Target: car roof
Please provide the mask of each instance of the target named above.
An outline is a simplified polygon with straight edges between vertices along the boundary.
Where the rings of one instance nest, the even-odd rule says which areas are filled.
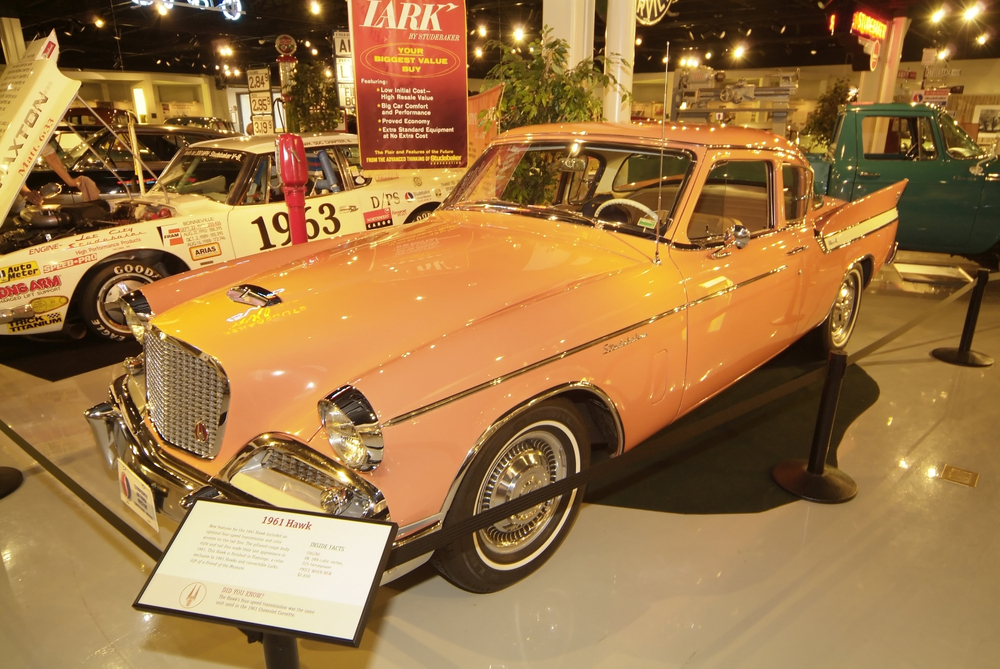
[[[673,122],[668,122],[665,126],[659,122],[637,123],[592,122],[583,123],[552,124],[529,126],[513,129],[501,135],[500,139],[534,138],[573,139],[578,137],[608,141],[620,141],[624,139],[641,140],[645,142],[659,142],[663,137],[668,143],[707,146],[734,146],[754,148],[773,148],[794,149],[795,145],[784,138],[766,131],[735,126]]]
[[[855,102],[848,105],[848,111],[861,111],[873,106],[877,106],[878,111],[893,112],[908,112],[917,109],[924,109],[934,113],[940,112],[939,108],[923,103],[904,103],[906,102],[891,103]]]
[[[273,153],[275,149],[275,143],[279,135],[275,134],[263,135],[237,136],[220,134],[220,138],[196,143],[191,146],[198,147],[211,147],[220,149],[235,150],[258,154],[266,154]],[[329,133],[305,133],[301,134],[304,146],[354,145],[358,145],[358,136],[353,134],[333,132]]]

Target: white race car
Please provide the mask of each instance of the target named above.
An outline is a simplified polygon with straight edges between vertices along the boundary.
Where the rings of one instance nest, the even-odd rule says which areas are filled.
[[[101,201],[77,205],[27,207],[6,221],[0,231],[0,334],[38,334],[68,329],[75,334],[84,333],[83,324],[102,337],[120,341],[131,335],[116,301],[123,294],[164,276],[278,248],[290,244],[287,207],[275,161],[275,135],[227,138],[193,144],[178,153],[146,196],[106,204]],[[360,172],[358,142],[355,135],[330,133],[303,136],[310,179],[306,189],[305,209],[309,239],[325,238],[411,222],[427,216],[450,193],[464,169],[443,169]],[[8,67],[0,81],[0,89],[18,92],[18,104],[0,105],[0,145],[15,154],[0,156],[0,221],[5,217],[28,173],[16,166],[33,164],[80,83],[61,76],[41,39],[33,44],[20,64]],[[17,70],[29,59],[28,76]],[[43,81],[46,88],[43,101],[37,93]]]

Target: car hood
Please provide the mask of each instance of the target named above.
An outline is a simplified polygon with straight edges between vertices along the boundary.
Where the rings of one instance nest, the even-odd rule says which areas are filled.
[[[61,74],[56,65],[59,49],[54,31],[48,37],[32,42],[19,62],[7,66],[0,78],[0,88],[9,99],[0,115],[0,216],[0,222],[5,219],[42,149],[49,140],[81,84]]]
[[[647,271],[651,260],[613,233],[574,224],[505,215],[440,211],[423,223],[317,246],[317,251],[241,281],[276,294],[282,302],[262,309],[230,300],[225,289],[215,290],[163,312],[153,319],[154,326],[218,359],[230,381],[232,396],[225,445],[237,447],[264,431],[284,431],[308,438],[317,427],[315,402],[342,385],[351,384],[378,397],[370,397],[382,419],[552,355],[554,347],[569,347],[606,329],[615,306],[595,308],[596,314],[567,319],[568,310],[553,308],[559,299],[580,301],[599,284],[621,275]],[[511,324],[526,319],[522,336],[511,334]]]

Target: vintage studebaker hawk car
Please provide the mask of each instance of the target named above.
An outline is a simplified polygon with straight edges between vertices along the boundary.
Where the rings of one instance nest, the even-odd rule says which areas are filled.
[[[192,144],[176,154],[147,195],[114,202],[29,206],[5,222],[0,232],[0,334],[36,334],[59,331],[68,326],[72,334],[84,334],[84,325],[99,336],[122,341],[131,334],[117,305],[120,295],[165,276],[287,246],[291,242],[282,182],[275,164],[275,135],[225,138]],[[318,132],[303,137],[310,176],[305,203],[309,239],[327,238],[416,221],[437,207],[465,170],[441,169],[361,172],[356,135]],[[0,146],[12,154],[0,158],[0,221],[4,220],[29,172],[22,166],[32,166],[80,84],[62,75],[55,66],[51,37],[34,42],[21,64],[8,67],[0,81],[0,88],[17,100],[0,111]]]
[[[178,519],[197,498],[222,498],[362,518],[391,519],[400,526],[395,543],[402,544],[587,468],[593,448],[621,454],[696,407],[810,332],[828,348],[844,347],[854,327],[863,288],[892,256],[902,182],[852,203],[812,195],[812,173],[802,154],[785,139],[760,131],[702,126],[661,128],[613,124],[526,127],[505,134],[472,166],[440,210],[415,225],[314,242],[160,281],[126,297],[125,313],[144,351],[112,385],[110,401],[89,409],[87,417],[109,465],[119,461],[149,484],[159,512]],[[457,586],[479,592],[498,590],[533,572],[556,549],[572,525],[583,494],[578,490],[510,517],[387,573],[388,580],[429,559]]]

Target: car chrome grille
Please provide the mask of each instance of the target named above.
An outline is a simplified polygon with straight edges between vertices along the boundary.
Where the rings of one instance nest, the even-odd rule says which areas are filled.
[[[153,328],[145,338],[145,355],[148,411],[152,423],[162,438],[170,444],[205,458],[214,458],[218,453],[221,446],[229,400],[229,386],[227,377],[217,361],[193,347]]]

